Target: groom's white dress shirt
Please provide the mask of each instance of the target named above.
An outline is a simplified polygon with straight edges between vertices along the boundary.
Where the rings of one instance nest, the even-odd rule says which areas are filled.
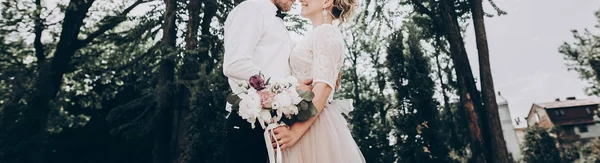
[[[237,85],[242,82],[246,82],[251,76],[262,72],[266,77],[283,78],[290,76],[289,57],[294,44],[290,37],[282,19],[276,16],[277,7],[269,0],[249,0],[241,3],[231,11],[226,20],[224,28],[224,43],[225,49],[223,69],[224,75],[228,77],[228,81],[232,91],[235,93],[242,91]],[[231,111],[229,103],[226,110]]]

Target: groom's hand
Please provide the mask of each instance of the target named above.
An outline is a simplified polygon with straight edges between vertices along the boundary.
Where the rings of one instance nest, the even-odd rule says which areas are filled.
[[[272,146],[275,148],[277,147],[277,143],[274,141],[278,141],[281,149],[283,150],[289,147],[294,145],[299,139],[298,140],[299,136],[296,133],[291,130],[289,126],[282,126],[277,128],[276,128],[273,130],[275,134],[275,135],[274,139],[273,137],[271,138],[272,142]]]
[[[313,81],[314,80],[310,79],[308,80],[307,80],[299,82],[299,85],[295,88],[298,90],[305,90],[312,91],[313,87],[312,85],[311,85]]]

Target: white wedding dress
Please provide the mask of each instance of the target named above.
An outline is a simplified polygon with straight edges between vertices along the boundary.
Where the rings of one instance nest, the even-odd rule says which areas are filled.
[[[364,158],[351,134],[346,120],[341,113],[348,113],[352,108],[352,104],[350,100],[333,100],[334,91],[328,97],[328,103],[312,125],[296,144],[286,149],[282,152],[283,158],[283,163],[361,163],[365,162]],[[343,37],[339,29],[331,24],[325,24],[315,28],[300,42],[295,46],[290,56],[290,66],[292,75],[300,81],[313,78],[313,82],[322,82],[328,84],[331,88],[335,88],[337,79],[343,63],[343,56],[345,48]]]

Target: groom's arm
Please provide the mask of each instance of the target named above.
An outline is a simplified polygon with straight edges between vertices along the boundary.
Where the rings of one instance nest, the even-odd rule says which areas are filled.
[[[259,73],[260,69],[253,63],[252,58],[254,54],[254,51],[260,39],[263,32],[263,21],[264,16],[260,15],[260,7],[255,3],[247,2],[241,4],[232,11],[228,17],[224,29],[224,43],[225,49],[223,69],[224,75],[231,79],[240,80],[248,80],[251,76]]]

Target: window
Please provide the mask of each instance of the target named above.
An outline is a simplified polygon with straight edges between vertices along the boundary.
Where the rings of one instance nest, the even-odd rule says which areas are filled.
[[[560,116],[565,115],[564,111],[562,110],[556,110],[554,111],[555,115]]]
[[[539,114],[536,113],[536,122],[539,122],[540,120]]]
[[[590,107],[586,108],[586,112],[589,114],[591,114],[592,113],[590,108],[588,108]]]
[[[581,133],[587,133],[588,131],[588,130],[587,126],[583,125],[579,126],[578,126],[580,134]]]

